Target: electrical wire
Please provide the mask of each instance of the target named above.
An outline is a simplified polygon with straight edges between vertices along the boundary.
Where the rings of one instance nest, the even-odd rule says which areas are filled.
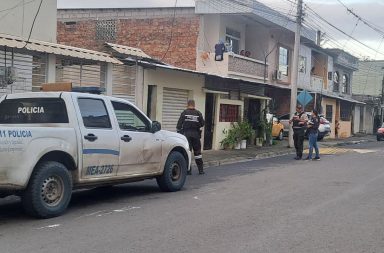
[[[43,0],[40,0],[40,5],[39,3],[38,9],[34,17],[31,27],[28,38],[24,46],[22,47],[25,48],[29,42],[30,39],[32,34],[35,23],[35,22],[40,11]]]
[[[368,49],[372,50],[372,51],[384,56],[384,53],[378,51],[370,46],[369,46],[352,36],[348,34],[342,30],[331,23],[327,20],[321,16],[315,11],[307,5],[306,4],[307,9],[314,15],[319,19],[324,22],[331,27],[349,38],[354,41]],[[290,0],[286,0],[288,1]]]
[[[172,43],[173,37],[173,32],[175,24],[176,16],[176,9],[178,0],[175,0],[173,16],[171,30],[170,38],[169,40],[167,49],[163,56],[160,60],[160,62],[162,62],[168,53],[170,49]]]

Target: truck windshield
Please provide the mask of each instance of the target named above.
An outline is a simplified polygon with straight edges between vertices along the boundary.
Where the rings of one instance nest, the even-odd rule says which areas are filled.
[[[68,123],[68,117],[65,103],[63,99],[59,98],[23,98],[21,99],[6,99],[0,103],[0,124],[27,124],[50,123]]]

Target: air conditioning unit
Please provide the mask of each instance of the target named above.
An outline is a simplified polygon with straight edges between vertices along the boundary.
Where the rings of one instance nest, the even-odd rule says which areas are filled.
[[[282,71],[276,70],[275,70],[272,75],[272,79],[275,80],[281,80],[282,73],[280,72]]]

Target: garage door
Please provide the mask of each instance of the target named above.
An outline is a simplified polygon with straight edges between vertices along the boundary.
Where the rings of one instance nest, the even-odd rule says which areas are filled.
[[[176,125],[182,111],[186,109],[186,106],[188,98],[188,90],[187,90],[164,88],[163,93],[162,119],[162,129],[172,131],[176,131]]]
[[[135,80],[136,74],[136,66],[118,65],[113,65],[112,76],[113,84],[112,93],[114,97],[125,99],[133,103],[135,103],[135,88],[136,88],[135,84],[136,78]]]

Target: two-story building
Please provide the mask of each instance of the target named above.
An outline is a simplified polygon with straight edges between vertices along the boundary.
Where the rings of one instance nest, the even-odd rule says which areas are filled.
[[[383,120],[383,112],[384,102],[383,98],[384,76],[384,61],[375,61],[367,60],[365,61],[359,61],[359,69],[354,73],[352,83],[352,91],[354,99],[364,102],[366,105],[361,107],[360,112],[360,116],[361,120],[359,126],[355,126],[359,131],[367,133],[375,133],[378,127],[382,126]]]
[[[73,47],[65,45],[56,44],[56,15],[57,11],[56,0],[48,1],[42,1],[40,6],[40,1],[23,1],[16,3],[12,0],[4,0],[0,2],[0,9],[4,10],[1,18],[0,29],[0,95],[11,93],[34,91],[40,91],[41,85],[44,83],[62,82],[71,83],[76,86],[102,86],[106,87],[109,94],[111,94],[111,84],[109,76],[112,74],[112,64],[122,65],[122,62],[118,61],[107,54],[87,49]],[[36,18],[35,22],[32,21]]]

